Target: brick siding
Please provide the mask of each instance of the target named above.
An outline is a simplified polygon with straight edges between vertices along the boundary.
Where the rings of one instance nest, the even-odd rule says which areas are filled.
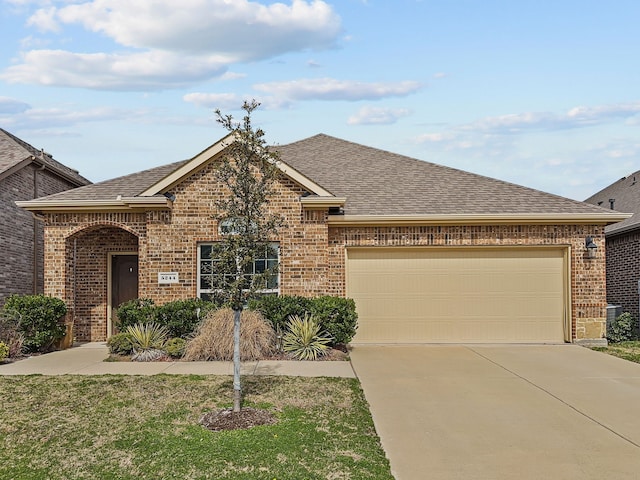
[[[18,207],[14,202],[22,200],[31,200],[35,198],[71,189],[75,186],[47,170],[38,170],[31,164],[0,180],[0,236],[3,242],[3,254],[0,258],[0,307],[4,304],[7,297],[13,294],[24,294],[43,293],[43,269],[43,224],[34,219],[31,213]],[[36,231],[36,251],[34,263],[34,223]],[[34,174],[38,183],[34,186]],[[36,273],[34,286],[34,269]]]
[[[640,278],[640,233],[638,231],[607,238],[606,243],[607,254],[606,263],[607,299],[610,304],[623,306],[623,312],[628,312],[639,319],[639,303],[638,282]]]
[[[214,180],[212,166],[208,165],[192,175],[171,191],[176,198],[171,211],[154,211],[143,213],[48,214],[46,225],[46,293],[59,297],[72,306],[78,340],[100,341],[106,339],[107,291],[107,259],[110,251],[137,250],[139,258],[139,296],[152,299],[159,304],[178,299],[197,297],[197,251],[199,243],[219,240],[215,203],[225,193]],[[280,294],[317,295],[345,295],[345,248],[351,246],[474,245],[556,245],[571,248],[571,302],[573,339],[600,338],[604,335],[606,310],[604,242],[603,227],[594,225],[448,226],[391,227],[329,227],[327,210],[303,210],[299,199],[304,190],[289,179],[283,179],[276,185],[276,193],[268,208],[284,217],[284,226],[273,240],[280,242]],[[179,284],[158,285],[157,272],[174,271],[179,273]],[[584,239],[592,235],[599,246],[596,259],[585,259]]]

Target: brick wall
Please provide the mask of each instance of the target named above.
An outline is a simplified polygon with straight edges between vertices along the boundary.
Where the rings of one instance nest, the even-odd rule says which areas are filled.
[[[28,200],[70,189],[73,185],[47,170],[36,172],[34,165],[29,165],[0,181],[0,237],[3,241],[3,254],[0,258],[0,307],[4,304],[5,299],[12,294],[30,294],[43,292],[43,224],[33,219],[31,213],[18,207],[14,201]],[[35,261],[34,258],[34,222],[35,226]],[[34,269],[36,273],[34,286]],[[34,174],[37,178],[34,185]]]
[[[606,264],[607,272],[607,299],[610,304],[623,306],[623,311],[632,313],[635,317],[639,318],[639,305],[638,282],[640,278],[640,232],[632,232],[627,234],[607,238],[606,244],[607,252]]]
[[[225,193],[214,180],[210,164],[186,179],[171,192],[175,195],[172,211],[154,211],[143,213],[104,213],[47,215],[46,292],[74,305],[79,340],[103,340],[106,334],[107,289],[106,280],[106,256],[109,251],[137,249],[139,257],[139,296],[152,299],[159,304],[178,299],[197,297],[197,249],[199,243],[219,240],[215,203]],[[280,293],[309,296],[345,294],[345,246],[373,246],[554,245],[570,247],[572,268],[570,282],[573,338],[602,338],[606,313],[604,241],[602,226],[586,225],[476,226],[360,227],[328,227],[327,212],[320,210],[303,210],[299,199],[304,190],[288,179],[282,179],[276,186],[276,194],[268,208],[284,217],[284,226],[275,238],[280,244]],[[162,271],[174,271],[179,273],[179,284],[158,285],[157,274]],[[585,236],[592,236],[599,246],[596,259],[585,259]],[[74,242],[76,254],[73,262]],[[76,276],[72,274],[75,264]]]

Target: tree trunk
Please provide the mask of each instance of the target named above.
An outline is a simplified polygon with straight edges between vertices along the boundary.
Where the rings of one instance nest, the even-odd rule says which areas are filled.
[[[234,341],[233,364],[234,374],[233,385],[234,389],[233,400],[233,411],[238,413],[241,409],[241,390],[240,367],[240,336],[241,314],[242,310],[234,310],[234,336],[233,341]]]

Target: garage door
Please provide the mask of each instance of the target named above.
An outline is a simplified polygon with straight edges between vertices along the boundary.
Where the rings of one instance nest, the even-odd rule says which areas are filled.
[[[560,343],[564,341],[565,319],[567,315],[566,248],[419,248],[405,247],[401,248],[347,248],[347,296],[355,300],[360,324],[353,343]]]

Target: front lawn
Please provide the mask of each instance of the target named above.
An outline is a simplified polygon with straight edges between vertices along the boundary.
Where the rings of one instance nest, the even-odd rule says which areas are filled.
[[[605,347],[593,347],[593,350],[599,351],[631,361],[636,363],[640,363],[640,341],[624,341],[626,342],[612,343]]]
[[[279,377],[244,377],[245,405],[269,409],[276,414],[279,423],[243,430],[212,432],[199,425],[198,420],[204,413],[229,406],[232,390],[232,378],[223,376],[59,376],[0,377],[0,479],[249,479],[253,480],[316,479],[393,479],[358,381],[354,379]]]

